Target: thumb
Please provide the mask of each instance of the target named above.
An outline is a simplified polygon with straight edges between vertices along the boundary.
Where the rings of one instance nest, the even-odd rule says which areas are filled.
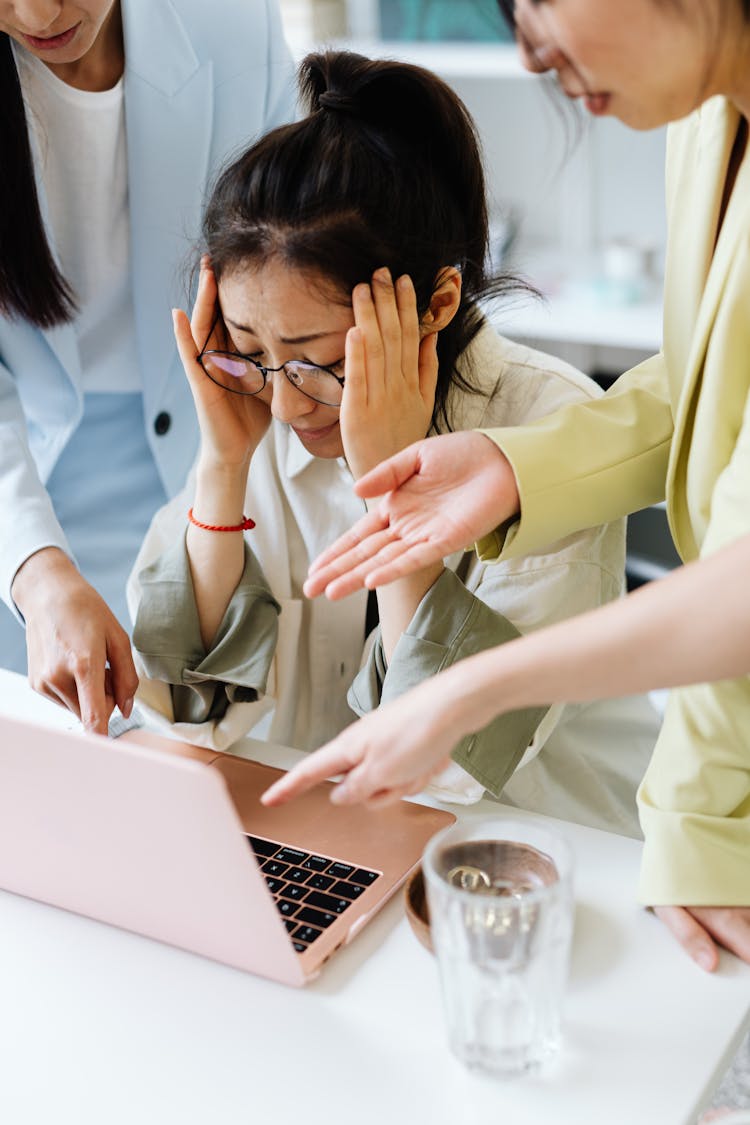
[[[424,443],[424,439],[407,447],[381,463],[364,475],[354,485],[355,493],[362,498],[374,498],[396,489],[418,473],[421,463],[421,450]]]

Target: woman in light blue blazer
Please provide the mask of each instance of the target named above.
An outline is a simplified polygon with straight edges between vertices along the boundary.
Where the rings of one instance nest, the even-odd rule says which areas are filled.
[[[292,67],[274,1],[195,0],[29,0],[23,7],[0,0],[0,129],[5,167],[0,193],[0,592],[10,611],[0,607],[0,665],[23,670],[25,622],[29,675],[37,690],[79,713],[88,728],[104,732],[115,703],[128,714],[137,682],[125,629],[124,582],[153,512],[180,486],[197,450],[197,420],[172,339],[170,307],[182,303],[182,264],[198,226],[202,200],[211,176],[234,149],[293,115]]]

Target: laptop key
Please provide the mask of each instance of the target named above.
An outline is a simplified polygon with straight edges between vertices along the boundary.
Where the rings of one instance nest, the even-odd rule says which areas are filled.
[[[278,860],[292,864],[299,865],[309,857],[309,853],[289,847],[283,847],[276,856]]]
[[[293,931],[293,935],[296,941],[304,942],[310,944],[321,935],[322,931],[311,926],[307,925],[301,925]]]
[[[366,869],[358,868],[349,878],[354,883],[361,884],[365,886],[369,886],[373,884],[379,876],[380,873]]]
[[[302,953],[306,951],[307,946],[302,943],[297,941],[293,941],[293,947],[298,953]]]
[[[248,836],[247,838],[250,845],[258,856],[272,856],[279,850],[279,844],[252,836]]]
[[[337,915],[315,909],[304,905],[296,916],[297,920],[301,922],[309,923],[314,926],[324,929],[331,925],[336,919]]]
[[[308,893],[308,888],[295,884],[283,884],[283,888],[280,893],[281,897],[297,901],[303,900]]]
[[[285,918],[284,923],[287,930],[290,934],[294,932],[298,925],[296,920],[289,918]]]
[[[328,874],[338,879],[345,879],[352,874],[355,869],[352,865],[345,864],[340,862],[334,862],[328,870]]]
[[[338,881],[329,889],[333,895],[351,900],[356,900],[366,889],[365,887],[351,882],[342,881]],[[310,885],[315,885],[313,880]]]
[[[285,885],[282,880],[276,878],[266,877],[266,884],[273,895],[279,892]]]
[[[347,899],[339,898],[320,892],[311,892],[306,899],[306,904],[312,906],[317,907],[336,914],[341,914],[351,905],[351,901]]]
[[[304,868],[320,872],[324,871],[329,865],[331,861],[324,857],[316,855],[311,855],[302,865]]]
[[[270,859],[261,864],[261,870],[267,875],[277,877],[282,876],[288,869],[288,865],[284,863],[281,863],[274,859]]]
[[[299,907],[299,904],[291,901],[281,899],[276,901],[277,908],[282,915],[287,916],[291,916],[295,914]]]
[[[308,881],[307,886],[321,891],[325,891],[329,889],[334,882],[333,878],[326,875],[316,874],[311,877]]]
[[[297,883],[305,883],[310,876],[310,871],[302,868],[293,866],[287,870],[285,876],[286,880]]]

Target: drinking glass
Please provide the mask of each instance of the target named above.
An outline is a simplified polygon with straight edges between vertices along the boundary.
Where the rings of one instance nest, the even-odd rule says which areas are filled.
[[[538,1067],[559,1045],[561,1009],[567,975],[573,922],[572,857],[567,843],[556,833],[531,821],[501,816],[459,823],[433,837],[423,857],[433,943],[438,961],[449,1040],[452,1050],[468,1067],[501,1076],[514,1076]]]

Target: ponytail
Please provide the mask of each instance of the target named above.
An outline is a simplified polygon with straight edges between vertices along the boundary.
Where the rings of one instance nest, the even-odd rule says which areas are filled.
[[[72,291],[57,266],[48,242],[40,210],[22,91],[9,36],[0,32],[0,104],[3,108],[1,129],[3,155],[0,173],[0,314],[23,319],[41,328],[48,328],[71,320],[75,312],[75,301]]]

